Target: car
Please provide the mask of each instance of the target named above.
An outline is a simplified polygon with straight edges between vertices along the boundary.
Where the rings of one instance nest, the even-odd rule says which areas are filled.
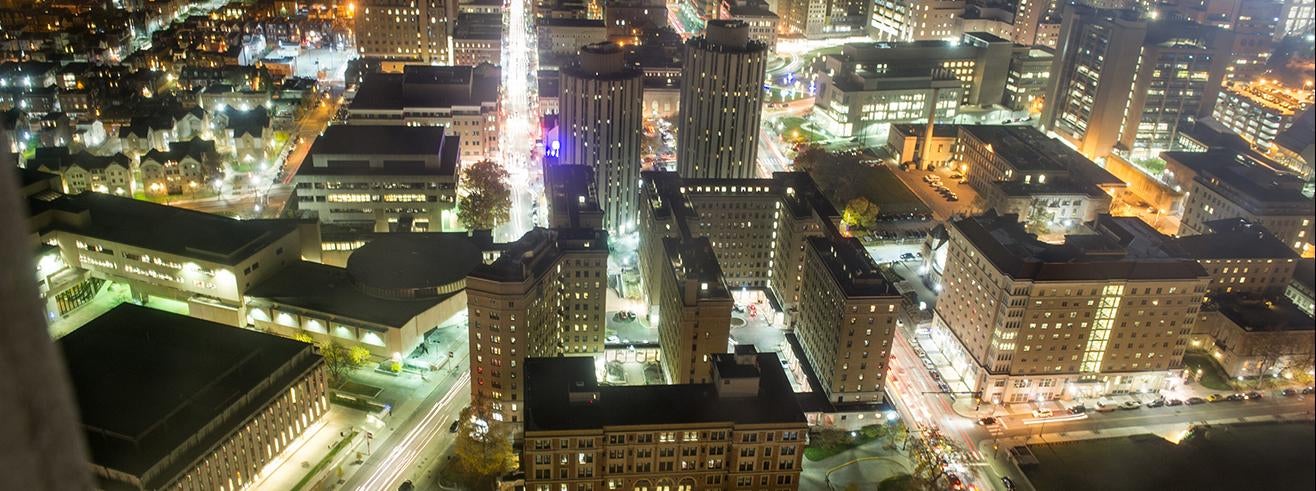
[[[990,426],[994,425],[998,423],[997,419],[993,417],[985,417],[978,420],[977,424],[984,426]]]
[[[1097,406],[1096,411],[1102,413],[1106,413],[1115,411],[1119,407],[1113,403],[1103,402],[1098,402]]]
[[[1281,391],[1280,394],[1285,397],[1291,397],[1296,395],[1299,393],[1294,389],[1290,388],[1286,388]]]
[[[1083,404],[1080,404],[1070,407],[1066,410],[1071,414],[1083,414],[1087,412],[1087,408]]]
[[[1141,408],[1142,404],[1137,401],[1129,400],[1131,401],[1126,401],[1118,406],[1123,410],[1133,410]]]
[[[1184,401],[1179,399],[1169,399],[1164,402],[1168,406],[1179,406],[1184,404]]]
[[[1259,400],[1263,398],[1263,396],[1261,393],[1254,391],[1245,394],[1244,397],[1248,400]]]
[[[607,336],[607,337],[605,341],[606,343],[613,344],[620,343],[621,341],[619,337],[614,335]]]
[[[947,198],[947,201],[954,202],[955,202],[959,201],[959,198],[955,196],[952,196]]]
[[[908,260],[912,260],[916,258],[915,257],[914,254],[910,253],[904,253],[900,255],[900,259],[908,261]]]
[[[1216,393],[1208,396],[1206,399],[1207,402],[1220,402],[1225,400],[1225,396],[1221,396],[1223,395]]]
[[[1035,418],[1045,418],[1050,417],[1054,414],[1050,409],[1044,408],[1040,408],[1033,411],[1032,414]]]
[[[460,425],[460,421],[455,419],[449,427],[449,432],[452,433],[456,433],[458,430]]]
[[[952,179],[957,180],[963,178],[963,175],[959,173],[952,173],[949,177]]]
[[[1246,399],[1245,395],[1241,393],[1234,393],[1225,397],[1226,401],[1237,402],[1242,401]]]
[[[1190,397],[1184,401],[1188,405],[1195,405],[1202,404],[1208,401],[1200,397]]]
[[[1301,389],[1301,394],[1308,395],[1312,394],[1316,389],[1310,386]]]
[[[1157,399],[1147,403],[1145,407],[1151,408],[1155,408],[1164,406],[1167,402],[1163,399]]]
[[[1016,489],[1016,485],[1010,477],[1006,476],[1002,476],[1001,481],[1003,486],[1008,490],[1012,490]]]
[[[935,371],[930,371],[930,376],[934,381],[938,381],[942,379],[941,378],[939,374]]]

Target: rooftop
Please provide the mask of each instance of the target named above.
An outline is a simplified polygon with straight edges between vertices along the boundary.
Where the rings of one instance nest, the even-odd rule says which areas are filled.
[[[235,265],[269,244],[295,231],[300,222],[293,220],[238,220],[217,215],[94,192],[85,192],[76,195],[48,194],[29,198],[29,208],[34,222],[45,228],[60,230],[145,249],[228,265]]]
[[[1072,177],[1099,186],[1125,186],[1124,182],[1060,141],[1049,137],[1032,127],[1016,125],[960,125],[959,129],[962,135],[968,134],[987,145],[990,152],[1021,171],[1061,171],[1070,173]]]
[[[1279,295],[1266,297],[1235,293],[1212,296],[1208,308],[1214,308],[1240,327],[1250,332],[1265,331],[1295,331],[1316,329],[1316,322],[1287,298]]]
[[[445,145],[445,128],[438,126],[420,126],[330,125],[315,141],[310,151],[313,154],[353,155],[439,155]]]
[[[808,244],[815,252],[831,276],[841,287],[847,296],[854,297],[899,296],[899,292],[885,280],[877,266],[858,239],[836,236],[832,238],[818,237],[807,237]]]
[[[349,256],[346,269],[356,283],[373,291],[406,290],[411,291],[432,290],[463,281],[469,273],[482,263],[481,249],[462,233],[406,233],[387,235],[374,239],[355,251]]]
[[[803,426],[806,421],[774,352],[756,355],[753,359],[758,368],[758,392],[738,397],[719,396],[718,387],[713,384],[692,384],[629,386],[600,386],[596,380],[594,361],[587,357],[531,358],[525,361],[525,428],[526,432],[610,428],[632,426],[722,423],[727,424],[793,424]]]
[[[1166,257],[1158,247],[1140,247],[1129,238],[1119,235],[1118,222],[1109,224],[1112,228],[1090,234],[1065,236],[1065,244],[1052,244],[1039,241],[1035,235],[1027,232],[1016,215],[997,215],[994,211],[986,214],[952,221],[950,226],[959,232],[992,263],[996,269],[1016,279],[1031,279],[1035,281],[1100,281],[1118,279],[1131,280],[1192,279],[1207,278],[1207,272],[1193,259]]]
[[[249,290],[247,296],[262,299],[310,311],[344,317],[388,327],[399,328],[423,312],[456,295],[457,291],[430,297],[412,299],[390,298],[369,295],[357,286],[347,269],[306,261],[297,261],[290,264]]]
[[[698,298],[730,298],[730,296],[719,262],[707,237],[696,237],[685,239],[668,237],[661,239],[678,285],[688,281],[699,283]]]
[[[169,471],[159,474],[161,480],[174,477],[278,395],[322,360],[306,343],[125,303],[107,312],[59,340],[80,413],[93,463],[140,477],[176,448],[188,447]],[[237,412],[220,421],[217,408],[233,409]],[[146,482],[148,490],[166,487],[167,482]],[[275,382],[262,389],[260,385],[272,377]]]
[[[1179,163],[1198,173],[1195,180],[1218,191],[1239,193],[1245,198],[1244,207],[1255,210],[1261,209],[1250,205],[1302,206],[1306,208],[1308,217],[1316,214],[1316,207],[1311,199],[1302,194],[1303,181],[1297,177],[1271,168],[1257,159],[1233,150],[1220,149],[1203,152],[1163,152],[1162,157]]]
[[[492,264],[482,265],[471,271],[470,277],[499,282],[518,282],[540,277],[553,264],[556,259],[566,252],[592,252],[607,254],[607,233],[601,230],[587,229],[549,229],[537,227],[527,232],[519,239],[509,244],[503,252]]]
[[[448,108],[457,106],[478,107],[484,104],[492,104],[497,101],[498,79],[496,70],[462,66],[435,66],[407,65],[402,73],[367,73],[349,107],[349,119],[351,111],[390,110],[402,110],[408,108]]]

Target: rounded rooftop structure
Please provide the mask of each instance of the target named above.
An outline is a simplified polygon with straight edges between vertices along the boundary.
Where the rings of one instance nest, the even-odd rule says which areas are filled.
[[[482,251],[461,234],[408,234],[385,235],[369,242],[351,254],[347,262],[347,271],[356,287],[367,294],[378,297],[403,299],[432,298],[456,293],[464,289],[467,275],[482,263]]]

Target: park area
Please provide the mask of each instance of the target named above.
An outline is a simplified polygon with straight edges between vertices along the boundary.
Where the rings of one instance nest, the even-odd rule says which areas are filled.
[[[796,168],[808,172],[838,210],[842,210],[851,199],[864,198],[879,207],[879,216],[891,216],[929,213],[928,209],[893,172],[888,166],[866,164],[859,155],[847,152],[829,152],[818,147],[811,147],[801,151],[795,161]]]
[[[1025,471],[1035,488],[1040,490],[1093,491],[1103,490],[1152,491],[1177,489],[1190,490],[1264,490],[1279,491],[1316,489],[1316,475],[1311,471],[1316,465],[1316,451],[1311,443],[1316,439],[1316,426],[1310,423],[1254,423],[1250,424],[1220,425],[1195,430],[1176,444],[1154,435],[1075,441],[1030,446],[1040,464]]]

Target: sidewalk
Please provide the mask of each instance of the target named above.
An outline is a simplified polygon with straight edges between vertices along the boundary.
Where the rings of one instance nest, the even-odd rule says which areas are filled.
[[[299,437],[282,453],[262,469],[262,477],[252,483],[250,489],[291,490],[323,459],[342,438],[339,433],[349,434],[354,427],[358,427],[367,420],[364,412],[331,404],[329,410],[324,417]],[[339,457],[350,454],[352,448],[347,448],[340,452]]]
[[[800,489],[834,489],[845,489],[838,483],[863,484],[875,485],[883,479],[902,473],[912,473],[914,466],[903,452],[884,448],[890,437],[886,437],[866,443],[818,461],[803,459]],[[881,466],[877,469],[864,469],[873,465]],[[872,489],[873,487],[860,486],[861,489]]]

